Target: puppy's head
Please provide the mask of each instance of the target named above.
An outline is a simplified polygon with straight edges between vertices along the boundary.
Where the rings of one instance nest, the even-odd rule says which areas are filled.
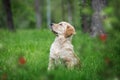
[[[72,36],[74,33],[75,35],[75,30],[73,26],[70,24],[66,22],[61,22],[59,23],[55,24],[57,23],[52,23],[51,26],[52,31],[58,36],[60,35],[64,35],[66,38]]]

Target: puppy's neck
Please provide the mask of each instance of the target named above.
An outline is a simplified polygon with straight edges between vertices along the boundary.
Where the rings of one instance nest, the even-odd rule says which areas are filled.
[[[56,37],[55,40],[56,41],[60,42],[61,43],[67,42],[71,42],[72,38],[72,35],[71,37],[67,37],[67,39],[64,35],[60,35]]]

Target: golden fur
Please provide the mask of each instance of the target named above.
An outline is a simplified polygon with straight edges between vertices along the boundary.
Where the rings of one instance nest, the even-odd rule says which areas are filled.
[[[80,65],[79,64],[79,58],[75,55],[73,47],[72,43],[71,45],[72,35],[76,34],[75,33],[75,30],[73,26],[66,22],[61,22],[57,24],[55,24],[55,23],[51,25],[52,32],[53,31],[56,35],[56,37],[54,41],[51,46],[50,51],[49,62],[48,66],[48,70],[54,69],[56,65],[63,63],[67,68],[72,69],[76,66]]]

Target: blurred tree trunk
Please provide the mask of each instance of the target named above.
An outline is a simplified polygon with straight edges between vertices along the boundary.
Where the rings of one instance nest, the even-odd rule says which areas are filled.
[[[68,6],[68,22],[72,23],[73,17],[73,12],[74,14],[73,7],[73,1],[71,0],[67,0]]]
[[[92,16],[92,18],[91,22],[92,20],[91,25],[91,36],[93,36],[93,37],[106,32],[104,31],[103,27],[102,22],[103,15],[102,17],[101,12],[106,5],[106,0],[92,0],[92,7],[94,11],[94,12]]]
[[[71,23],[72,23],[72,10],[70,2],[68,0],[68,22]]]
[[[64,0],[61,0],[61,4],[62,14],[62,19],[64,22],[65,18],[65,9]]]
[[[71,23],[73,22],[73,18],[74,10],[74,4],[73,6],[74,1],[72,0],[67,0],[67,4],[68,16],[68,22]]]
[[[47,0],[47,26],[49,26],[51,22],[51,1],[49,0]]]
[[[35,5],[36,17],[36,27],[39,29],[41,27],[42,19],[40,10],[39,6],[40,8],[39,0],[35,0]]]
[[[7,25],[9,30],[14,31],[15,31],[14,25],[13,22],[13,17],[11,8],[11,4],[10,0],[2,0],[3,2],[4,7],[6,12],[7,18]]]
[[[90,31],[90,29],[89,16],[87,14],[83,13],[82,13],[82,29],[84,33],[85,31],[85,33]],[[88,7],[86,7],[87,3],[87,0],[82,0],[82,6],[81,4],[83,10],[84,9]]]

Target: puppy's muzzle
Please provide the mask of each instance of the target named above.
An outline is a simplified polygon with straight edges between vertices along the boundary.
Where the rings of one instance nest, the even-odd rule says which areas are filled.
[[[51,23],[50,25],[50,29],[54,30],[53,29],[53,27],[51,27],[55,24]]]
[[[58,35],[58,33],[57,32],[53,30],[53,27],[54,23],[51,23],[50,26],[51,29],[54,34]]]
[[[52,26],[54,24],[52,23],[49,25]]]

